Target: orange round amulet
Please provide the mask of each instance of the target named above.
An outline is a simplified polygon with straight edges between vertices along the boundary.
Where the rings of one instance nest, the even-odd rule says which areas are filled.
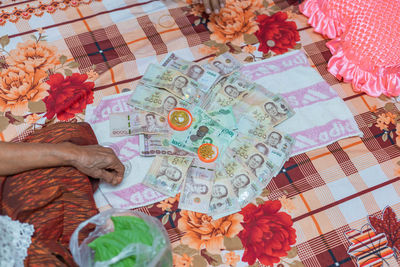
[[[197,153],[200,160],[204,162],[208,163],[212,162],[216,160],[218,156],[218,147],[210,143],[204,143],[206,144],[202,144],[198,149]]]
[[[168,117],[168,122],[171,128],[178,131],[183,131],[187,129],[191,126],[193,119],[191,114],[187,109],[183,108],[175,108],[169,112]]]

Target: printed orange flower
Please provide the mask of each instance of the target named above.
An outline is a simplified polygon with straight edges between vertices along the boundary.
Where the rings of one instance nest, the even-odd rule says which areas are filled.
[[[379,115],[378,116],[377,122],[380,122],[385,124],[389,124],[391,120],[391,118],[385,115],[387,114],[384,113]]]
[[[375,123],[376,127],[377,127],[381,130],[388,130],[388,129],[387,125],[383,122],[379,121],[377,121],[376,125]]]
[[[0,111],[4,112],[9,111],[13,114],[20,116],[25,114],[28,110],[28,102],[32,101],[36,102],[42,99],[48,95],[47,91],[48,87],[47,84],[42,82],[42,79],[47,75],[43,72],[39,71],[35,73],[27,71],[25,68],[9,67],[1,72],[0,83]]]
[[[241,45],[244,41],[244,33],[250,34],[255,33],[258,29],[257,23],[255,21],[255,15],[254,11],[253,2],[257,4],[257,1],[246,1],[226,0],[226,6],[220,10],[221,11],[217,14],[214,13],[210,15],[208,25],[208,29],[212,32],[210,39],[215,41],[219,43],[225,43],[230,42],[235,45]]]
[[[215,53],[219,51],[219,48],[214,46],[208,46],[204,45],[199,48],[199,52],[205,55],[215,54]]]
[[[225,263],[228,265],[232,266],[236,266],[236,265],[240,260],[240,256],[238,255],[233,251],[230,252],[226,254],[225,255]]]
[[[286,197],[287,196],[283,196],[279,198],[280,203],[281,201],[282,208],[288,210],[286,211],[291,212],[295,210],[296,208],[291,199]]]
[[[395,124],[396,115],[391,113],[392,112],[388,112],[386,113],[386,117],[389,121],[390,119],[390,123]]]
[[[241,223],[243,216],[240,214],[233,214],[213,221],[210,216],[196,212],[184,210],[180,212],[182,217],[178,221],[178,229],[185,233],[181,240],[183,244],[185,244],[192,248],[199,250],[201,249],[205,249],[209,252],[215,254],[219,254],[221,249],[225,249],[223,243],[224,237],[235,237],[242,229]]]
[[[157,207],[162,209],[164,211],[168,210],[169,212],[171,209],[172,205],[168,203],[168,201],[166,200],[161,201],[158,205],[157,203]]]
[[[29,72],[33,72],[37,70],[45,71],[51,68],[58,63],[56,51],[58,50],[55,46],[51,46],[44,42],[36,42],[32,40],[29,40],[23,43],[18,43],[17,48],[10,51],[10,55],[6,59],[6,63],[11,66],[17,66],[21,68],[26,68]]]
[[[38,121],[41,117],[39,115],[35,114],[30,114],[32,115],[29,115],[26,117],[24,121],[26,122],[24,123],[33,124],[37,122],[35,121]]]
[[[92,70],[91,70],[87,72],[86,71],[86,75],[87,75],[89,80],[95,81],[99,76],[99,75],[96,71]]]
[[[180,193],[179,193],[174,197],[170,197],[167,199],[166,200],[168,203],[173,204],[177,201],[179,201],[180,197]]]
[[[190,13],[194,15],[194,16],[201,17],[202,17],[203,13],[205,12],[205,8],[203,4],[196,4],[192,6],[191,11]]]
[[[46,31],[42,28],[38,28],[37,30],[39,34],[44,34],[45,32]]]
[[[176,267],[187,267],[191,266],[193,260],[194,259],[186,254],[183,254],[183,256],[180,256],[176,254],[174,254],[173,257],[173,266]]]
[[[245,52],[251,54],[256,50],[256,47],[251,45],[248,45],[244,47],[243,50]]]

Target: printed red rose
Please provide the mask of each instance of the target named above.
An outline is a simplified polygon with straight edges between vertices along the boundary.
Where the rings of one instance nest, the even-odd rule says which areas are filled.
[[[296,233],[294,228],[292,228],[293,223],[291,218],[286,212],[279,212],[281,205],[280,201],[268,201],[258,207],[253,204],[248,205],[239,213],[243,214],[244,218],[242,223],[243,229],[238,235],[245,249],[242,260],[250,265],[253,265],[257,259],[263,264],[269,266],[279,262],[281,257],[287,256],[287,252],[291,249],[291,245],[295,244],[296,240]]]
[[[70,76],[65,77],[61,74],[57,73],[50,76],[47,82],[50,86],[49,95],[43,101],[45,102],[47,111],[46,118],[51,119],[56,115],[59,120],[65,121],[73,118],[76,113],[83,112],[87,104],[93,103],[93,94],[94,82],[85,82],[88,77],[86,74],[75,73]]]
[[[282,54],[288,51],[289,48],[293,48],[300,39],[299,32],[298,34],[296,23],[292,21],[285,21],[288,17],[287,13],[282,12],[278,12],[271,16],[263,14],[259,15],[256,20],[259,24],[259,29],[255,34],[258,39],[260,43],[258,50],[264,53],[268,53],[270,50],[278,54]]]

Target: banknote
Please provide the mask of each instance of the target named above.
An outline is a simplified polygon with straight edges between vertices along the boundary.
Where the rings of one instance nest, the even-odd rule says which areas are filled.
[[[261,182],[253,171],[247,166],[243,164],[239,161],[235,159],[233,151],[227,151],[224,156],[219,166],[218,171],[221,171],[222,166],[222,170],[229,179],[235,196],[238,201],[240,207],[244,207],[260,194],[262,190],[265,185]]]
[[[252,140],[259,140],[256,142],[262,142],[269,147],[277,149],[286,154],[290,155],[292,147],[293,147],[295,140],[292,136],[276,129],[277,128],[271,127],[267,127],[263,125],[259,124],[244,116],[239,121],[238,125],[239,125],[238,129],[239,133],[245,136],[252,137],[256,138]]]
[[[240,211],[240,205],[238,199],[238,197],[235,192],[236,188],[232,184],[232,178],[228,177],[223,170],[219,171],[216,171],[214,184],[213,184],[208,215],[212,216],[214,220],[218,219],[237,212]]]
[[[165,116],[173,109],[177,107],[190,108],[190,103],[180,100],[179,98],[167,91],[152,87],[149,87],[139,84],[134,91],[128,101],[128,104],[134,107],[159,114]]]
[[[182,99],[190,103],[196,103],[200,101],[204,94],[200,89],[199,83],[187,76],[176,70],[171,68],[167,68],[159,65],[154,64],[150,64],[146,70],[141,80],[145,85],[149,85],[154,87],[163,88]]]
[[[195,158],[188,170],[187,175],[182,188],[180,199],[178,208],[202,213],[206,213],[209,211],[209,207],[211,196],[215,175],[215,163],[205,163]]]
[[[253,175],[257,177],[261,184],[264,185],[268,184],[279,167],[271,161],[268,157],[257,150],[250,139],[246,139],[244,136],[239,136],[231,143],[227,152],[232,153],[233,157],[232,158],[238,161],[248,169]]]
[[[200,89],[204,92],[208,92],[211,87],[216,83],[220,76],[219,73],[209,69],[206,69],[199,64],[189,61],[183,59],[179,57],[173,53],[171,53],[165,58],[161,64],[162,66],[170,68],[177,70],[182,73],[191,78],[199,83]]]
[[[121,136],[136,135],[141,133],[152,134],[165,134],[169,132],[168,124],[166,118],[151,112],[135,109],[133,112],[115,113],[110,114],[110,133],[112,137]]]
[[[235,71],[237,71],[243,66],[234,56],[227,52],[218,56],[205,66],[207,68],[217,72],[221,75],[227,75]]]
[[[223,126],[216,121],[211,118],[205,111],[200,108],[196,106],[192,110],[193,122],[191,127],[184,131],[175,131],[171,139],[171,144],[179,148],[192,152],[197,153],[199,146],[205,143],[209,143],[213,144],[218,147],[219,152],[220,156],[228,146],[232,140],[236,137],[236,133],[229,129]]]
[[[260,89],[261,86],[257,85],[250,93],[243,98],[243,100],[236,105],[234,111],[235,116],[245,115],[257,122],[266,126],[275,126],[280,123],[291,117],[295,114],[294,110],[291,108],[287,102],[281,95],[277,94],[268,93],[265,88],[262,92]]]
[[[207,113],[210,117],[218,122],[223,126],[227,128],[232,130],[236,130],[238,128],[234,114],[231,106],[226,106],[228,107],[221,108]]]
[[[165,155],[185,157],[193,157],[197,156],[193,153],[180,149],[175,146],[171,145],[170,142],[171,135],[154,135],[141,134],[139,137],[140,155],[147,157],[159,155]]]
[[[154,189],[161,193],[174,197],[179,191],[182,183],[186,176],[188,169],[192,162],[194,158],[187,158],[172,156],[156,156],[151,166],[142,183],[145,185]]]
[[[250,92],[254,90],[255,86],[253,82],[249,81],[242,76],[240,72],[235,72],[227,78],[224,83],[218,83],[218,87],[217,85],[212,92],[212,97],[208,96],[204,98],[205,100],[201,103],[202,107],[208,110],[213,111],[222,107],[233,106],[242,101]]]

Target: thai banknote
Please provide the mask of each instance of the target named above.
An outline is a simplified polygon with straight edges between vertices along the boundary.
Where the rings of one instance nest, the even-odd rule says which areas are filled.
[[[154,87],[163,88],[167,90],[182,99],[190,103],[196,103],[200,101],[204,94],[200,89],[199,83],[187,76],[176,70],[171,68],[167,68],[159,65],[154,64],[150,64],[146,70],[141,80],[145,85],[149,85]]]
[[[231,130],[223,126],[216,121],[211,118],[205,111],[198,107],[194,107],[192,110],[193,122],[190,128],[184,131],[175,131],[171,139],[171,144],[177,147],[185,150],[191,152],[197,153],[199,146],[205,143],[209,143],[213,144],[218,147],[219,154],[222,155],[232,140],[236,137],[236,133]]]
[[[143,184],[150,187],[159,192],[173,197],[179,192],[182,183],[186,176],[188,169],[192,162],[194,158],[187,158],[172,156],[156,156],[149,170],[144,179]]]
[[[268,157],[268,155],[265,155],[257,150],[250,139],[247,139],[241,136],[239,136],[231,143],[227,152],[232,153],[234,159],[238,161],[243,165],[255,176],[256,176],[262,185],[267,185],[273,177],[279,167],[278,165],[273,163]]]
[[[251,119],[257,122],[266,126],[273,126],[277,125],[282,122],[291,117],[295,114],[294,110],[290,107],[286,100],[279,94],[273,94],[264,88],[261,92],[261,86],[257,85],[249,94],[244,97],[242,101],[235,106],[234,112],[235,116],[247,116]]]
[[[218,170],[223,172],[224,174],[230,182],[235,196],[236,197],[240,207],[244,207],[260,194],[262,190],[265,185],[261,182],[253,171],[247,166],[236,159],[231,151],[227,151],[222,160],[219,166]]]
[[[165,58],[161,64],[162,66],[170,68],[177,70],[182,73],[191,78],[199,83],[200,89],[204,92],[208,92],[211,87],[216,83],[220,76],[219,73],[209,69],[206,69],[199,64],[189,61],[183,59],[179,57],[173,53],[171,53]]]
[[[254,90],[255,84],[249,81],[242,76],[240,72],[235,72],[227,78],[224,83],[218,83],[214,89],[205,99],[200,105],[207,110],[212,111],[216,110],[222,107],[233,106],[237,104],[243,100],[250,92]]]
[[[220,123],[223,126],[227,128],[232,130],[236,130],[238,128],[234,114],[231,106],[226,106],[228,107],[221,108],[214,111],[208,112],[208,115],[213,119]]]
[[[290,155],[292,147],[293,147],[295,140],[292,136],[276,129],[277,128],[271,127],[267,127],[263,125],[257,123],[253,121],[247,117],[242,117],[239,122],[238,130],[240,134],[245,136],[252,137],[256,138],[252,140],[258,140],[257,142],[261,141],[270,147],[277,149],[286,154]]]
[[[238,197],[235,192],[236,188],[232,184],[232,178],[226,175],[224,171],[220,170],[221,171],[216,171],[214,184],[213,184],[211,197],[209,209],[209,215],[213,217],[215,220],[240,211],[240,205],[238,199]]]
[[[182,188],[181,193],[179,204],[179,209],[189,210],[202,213],[207,213],[209,210],[212,188],[214,182],[215,174],[215,163],[205,163],[195,158],[187,173],[187,176],[185,180]]]
[[[181,100],[176,96],[167,91],[158,89],[158,88],[144,86],[139,84],[134,91],[128,101],[128,104],[134,107],[141,109],[159,114],[165,116],[173,109],[177,107],[190,108],[190,104],[187,102]]]
[[[118,113],[114,113],[110,114],[110,133],[112,137],[121,136],[136,135],[141,133],[152,134],[159,134],[166,133],[170,132],[166,118],[151,112],[136,109],[132,112]]]
[[[218,56],[205,66],[207,68],[217,72],[221,75],[225,76],[235,71],[237,71],[243,66],[234,56],[227,52]]]
[[[165,155],[185,157],[195,157],[195,154],[178,148],[170,144],[171,135],[154,135],[141,134],[139,137],[140,155],[147,157],[159,155]]]

